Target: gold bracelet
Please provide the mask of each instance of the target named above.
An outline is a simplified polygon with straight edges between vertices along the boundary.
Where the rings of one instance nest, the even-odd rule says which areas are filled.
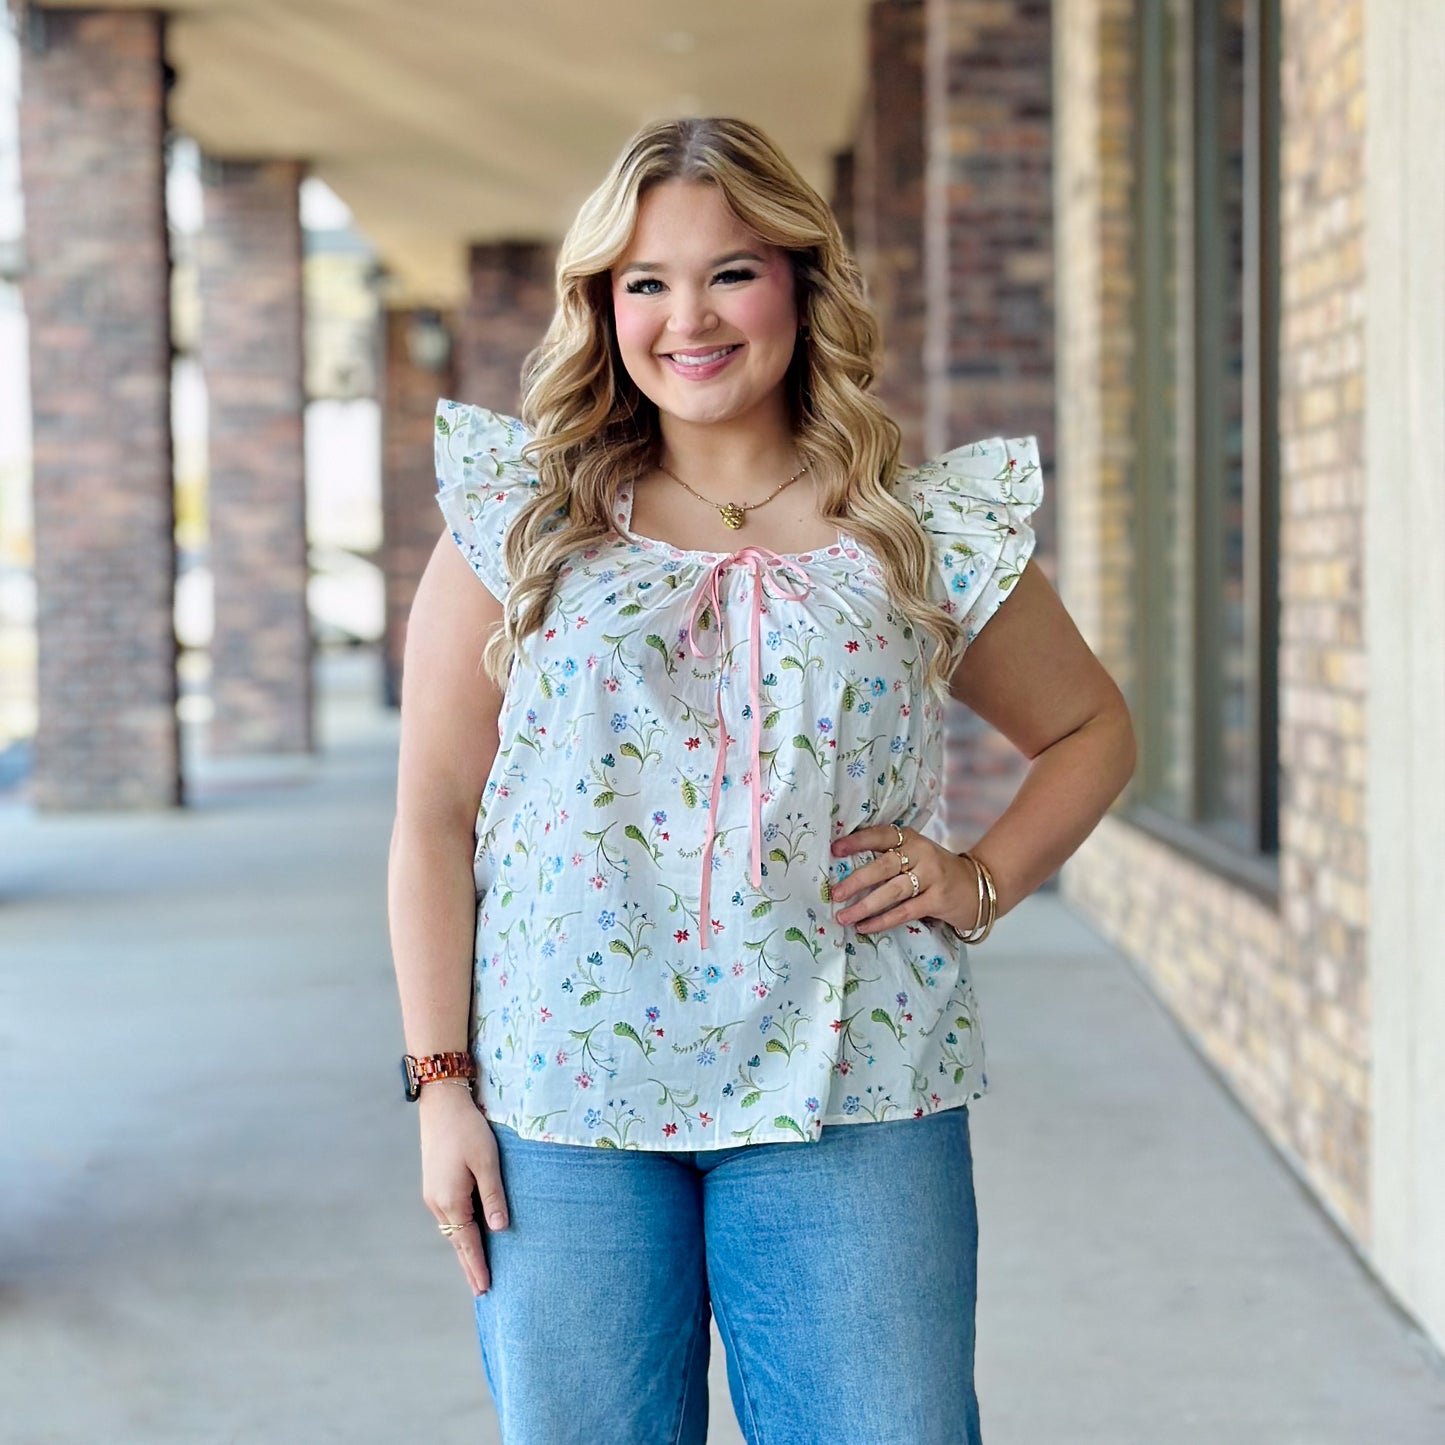
[[[997,914],[997,894],[991,873],[985,864],[971,852],[966,851],[961,855],[975,866],[980,898],[978,914],[973,929],[959,936],[965,944],[978,944],[986,939],[994,924]],[[987,905],[987,918],[984,922],[985,898]]]

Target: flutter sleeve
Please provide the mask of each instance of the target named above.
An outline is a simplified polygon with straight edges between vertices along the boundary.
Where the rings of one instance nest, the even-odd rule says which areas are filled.
[[[933,543],[932,598],[962,621],[966,643],[971,643],[1012,590],[1035,547],[1036,535],[1028,519],[1043,500],[1043,483],[1036,436],[1012,438],[993,437],[957,447],[936,459],[898,474],[894,492],[913,509]]]
[[[440,398],[436,410],[434,447],[438,505],[458,546],[475,573],[498,600],[505,601],[512,582],[505,571],[503,545],[510,525],[540,485],[535,472],[520,452],[531,436],[520,420],[468,404]]]

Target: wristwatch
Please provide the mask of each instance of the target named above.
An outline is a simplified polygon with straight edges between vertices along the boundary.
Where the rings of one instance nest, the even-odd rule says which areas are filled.
[[[444,1079],[475,1079],[477,1071],[475,1061],[469,1053],[462,1051],[451,1051],[422,1056],[403,1055],[401,1062],[406,1100],[414,1102],[419,1099],[422,1086],[427,1083]]]

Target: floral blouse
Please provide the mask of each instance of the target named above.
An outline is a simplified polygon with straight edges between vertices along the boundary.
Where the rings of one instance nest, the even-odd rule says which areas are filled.
[[[927,639],[890,602],[877,560],[855,539],[789,556],[744,543],[732,554],[683,549],[631,532],[631,486],[615,499],[613,532],[564,562],[543,628],[526,639],[501,706],[498,749],[479,804],[474,862],[477,903],[470,1041],[486,1114],[531,1138],[609,1147],[704,1150],[762,1141],[816,1141],[825,1125],[919,1116],[980,1098],[988,1082],[965,946],[946,924],[925,919],[867,935],[833,921],[831,886],[874,854],[832,859],[831,841],[864,825],[893,822],[940,837],[937,811],[943,784],[943,704],[923,684]],[[1028,519],[1043,497],[1035,437],[982,439],[897,476],[896,487],[934,542],[933,592],[974,637],[1007,596],[1035,546]],[[470,567],[499,600],[509,591],[501,548],[509,523],[539,483],[519,452],[530,436],[517,419],[442,399],[434,423],[438,503]]]

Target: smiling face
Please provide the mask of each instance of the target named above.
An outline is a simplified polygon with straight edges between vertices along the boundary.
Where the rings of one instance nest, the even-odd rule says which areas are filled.
[[[718,187],[705,183],[669,179],[644,192],[632,241],[611,272],[615,328],[623,363],[634,384],[664,413],[681,421],[702,424],[736,420],[762,408],[785,409],[783,382],[796,345],[798,325],[794,276],[786,251],[764,242],[730,211]]]

